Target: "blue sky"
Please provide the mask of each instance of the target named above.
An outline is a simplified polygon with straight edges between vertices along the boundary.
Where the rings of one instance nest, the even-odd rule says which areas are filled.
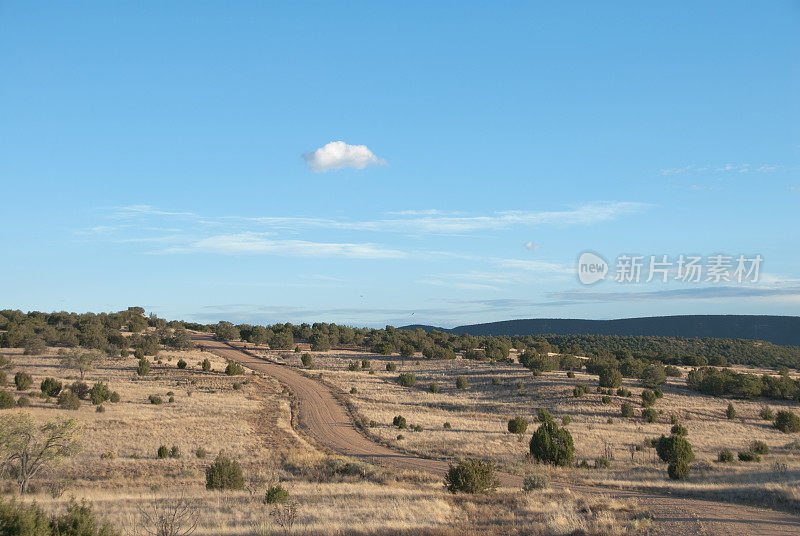
[[[0,1],[0,238],[4,246],[0,283],[1,307],[46,310],[114,310],[138,304],[165,317],[202,321],[328,321],[373,326],[427,323],[446,325],[531,317],[609,318],[669,314],[796,314],[800,305],[800,106],[800,3],[796,2],[427,2],[309,3],[223,2],[49,3]],[[580,284],[575,261],[583,251],[594,251],[613,265],[619,255],[763,256],[759,281],[710,283],[660,282]]]

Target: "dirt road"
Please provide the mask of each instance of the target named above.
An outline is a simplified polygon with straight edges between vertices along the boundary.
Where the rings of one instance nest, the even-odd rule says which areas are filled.
[[[255,357],[216,340],[204,333],[191,333],[195,342],[217,355],[237,362],[256,371],[272,376],[290,389],[297,402],[296,424],[310,437],[319,444],[337,452],[373,463],[401,469],[414,470],[444,475],[448,468],[448,462],[422,458],[397,452],[370,440],[359,432],[346,408],[335,398],[327,386],[302,374],[290,367],[274,363]],[[670,536],[689,535],[752,536],[800,536],[800,518],[786,513],[727,503],[589,486],[561,484],[583,494],[622,498],[635,498],[650,510],[663,533]],[[521,478],[515,475],[499,474],[502,484],[511,487],[521,487]]]

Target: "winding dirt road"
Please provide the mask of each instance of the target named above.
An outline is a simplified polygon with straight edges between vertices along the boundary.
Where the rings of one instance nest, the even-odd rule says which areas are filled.
[[[318,444],[336,452],[377,464],[404,470],[413,470],[444,475],[449,467],[447,462],[400,453],[372,441],[360,433],[347,410],[335,397],[327,386],[298,372],[291,367],[267,361],[213,339],[210,334],[192,332],[193,341],[212,353],[273,377],[290,389],[297,405],[296,424]],[[649,509],[662,533],[670,536],[689,535],[752,536],[800,536],[800,518],[786,513],[746,506],[667,495],[580,485],[555,484],[583,494],[624,499],[633,498]],[[523,480],[519,476],[501,473],[499,477],[504,486],[520,488]]]

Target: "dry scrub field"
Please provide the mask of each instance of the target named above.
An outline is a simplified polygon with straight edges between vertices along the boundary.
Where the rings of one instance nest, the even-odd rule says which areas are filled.
[[[440,477],[410,473],[398,473],[322,453],[292,430],[290,401],[284,389],[273,380],[249,373],[231,377],[224,375],[225,361],[202,351],[161,351],[148,376],[136,375],[136,358],[110,358],[84,377],[88,386],[102,380],[121,396],[118,403],[105,402],[102,414],[86,399],[76,411],[60,409],[53,400],[40,397],[39,383],[48,376],[69,383],[79,379],[76,373],[62,370],[54,348],[41,355],[32,358],[13,348],[0,351],[14,361],[4,390],[15,397],[28,396],[30,407],[1,410],[0,414],[25,411],[41,422],[63,417],[76,418],[82,425],[82,452],[34,481],[33,500],[50,511],[62,511],[71,498],[88,500],[103,518],[122,528],[126,534],[145,534],[142,512],[180,498],[192,504],[199,516],[198,535],[252,535],[283,534],[262,499],[268,486],[280,482],[299,506],[299,516],[289,534],[343,534],[570,534],[580,530],[590,534],[642,534],[650,529],[649,517],[630,501],[588,499],[561,489],[528,493],[504,489],[488,496],[453,495],[445,491]],[[427,428],[423,433],[408,433],[404,448],[430,451],[439,440],[442,454],[462,437],[464,453],[478,453],[482,441],[490,441],[499,459],[517,459],[524,446],[503,435],[501,422],[493,423],[491,435],[481,428],[491,420],[489,407],[475,406],[464,393],[440,394],[438,398],[394,387],[391,374],[325,372],[325,377],[348,388],[355,384],[365,394],[354,397],[363,412],[384,422],[399,410]],[[241,463],[247,484],[244,491],[220,492],[205,490],[205,469],[221,450]],[[422,363],[412,368],[418,373],[446,376],[457,363]],[[21,370],[33,375],[33,386],[22,393],[14,389],[13,374]],[[181,457],[160,459],[155,455],[159,446],[177,447]],[[342,369],[341,357],[317,357],[325,369]],[[447,416],[453,423],[452,436],[436,428],[437,419]],[[389,427],[382,425],[373,431],[388,442],[396,441]],[[14,494],[15,482],[8,478],[0,481],[4,494]],[[213,372],[203,372],[198,364],[205,358],[211,359]],[[438,408],[442,400],[451,400],[458,407]],[[150,394],[162,398],[163,404],[150,404]],[[176,367],[179,358],[189,363],[184,371]],[[414,411],[410,403],[416,395],[421,405]],[[201,447],[208,455],[200,459],[195,453]],[[499,409],[506,400],[505,395],[496,401]]]
[[[692,495],[775,507],[796,511],[800,510],[800,436],[779,432],[758,415],[765,402],[775,411],[782,409],[800,411],[800,405],[791,402],[758,400],[750,401],[706,396],[687,389],[685,377],[690,368],[681,366],[682,378],[670,378],[662,388],[664,395],[653,407],[659,414],[657,422],[647,423],[641,417],[641,388],[637,380],[625,379],[623,386],[632,392],[632,397],[612,396],[609,404],[601,402],[604,395],[597,393],[598,376],[576,371],[574,379],[561,370],[537,376],[517,363],[494,363],[465,360],[431,360],[378,355],[355,351],[336,350],[322,353],[312,352],[315,368],[306,372],[338,388],[367,426],[366,432],[385,444],[420,455],[435,457],[479,457],[492,459],[504,470],[524,474],[534,471],[550,473],[553,478],[626,487],[665,489]],[[571,420],[567,427],[575,440],[576,461],[587,460],[591,468],[556,469],[533,466],[525,457],[536,414],[539,407],[545,407],[559,419],[567,414]],[[685,427],[697,458],[688,479],[676,482],[670,480],[654,449],[644,446],[646,439],[669,434],[673,415]],[[754,440],[766,441],[771,452],[759,463],[717,463],[718,453],[726,447],[734,452],[747,450]],[[507,432],[507,421],[517,415],[532,421],[523,440]],[[275,359],[301,368],[300,353],[262,352]],[[396,414],[405,417],[409,425],[420,425],[423,431],[399,430],[391,424]],[[414,387],[401,387],[396,379],[401,372],[412,372],[417,379]],[[635,418],[621,417],[620,405],[627,401],[635,407]],[[591,386],[591,392],[576,399],[572,390],[579,382]],[[347,370],[350,362],[368,360],[371,370]],[[594,460],[602,456],[611,460],[611,468],[594,470]],[[726,407],[732,400],[737,414],[734,420],[726,419]],[[456,377],[466,377],[468,388],[457,389]],[[390,361],[398,366],[395,372],[385,370]],[[429,384],[436,383],[440,392],[430,393]],[[758,374],[771,371],[741,369]]]

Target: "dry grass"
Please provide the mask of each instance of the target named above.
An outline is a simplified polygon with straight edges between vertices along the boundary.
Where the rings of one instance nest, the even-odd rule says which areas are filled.
[[[225,361],[202,352],[162,352],[148,377],[136,376],[136,358],[111,359],[85,377],[88,384],[103,380],[122,397],[120,403],[105,403],[106,412],[100,413],[86,400],[78,411],[60,410],[54,401],[38,398],[39,382],[49,376],[69,383],[78,379],[75,374],[59,369],[54,349],[39,357],[22,356],[20,351],[3,349],[2,354],[12,355],[17,368],[33,375],[35,383],[26,394],[34,403],[24,410],[42,422],[57,417],[75,417],[82,423],[84,450],[37,481],[33,499],[50,511],[61,511],[70,498],[87,499],[104,518],[134,534],[141,523],[141,508],[180,496],[193,503],[199,513],[198,535],[231,535],[280,533],[262,499],[267,486],[280,481],[299,505],[299,516],[292,534],[406,534],[410,535],[527,534],[570,534],[580,530],[589,534],[638,534],[650,527],[649,518],[630,502],[590,499],[561,490],[524,494],[518,490],[502,490],[490,496],[455,496],[445,492],[440,477],[410,473],[398,473],[345,459],[334,459],[316,450],[291,428],[290,402],[280,385],[272,380],[251,375],[228,377],[220,373],[203,373],[197,364],[208,356],[215,371],[224,370]],[[240,460],[247,478],[245,491],[214,493],[204,489],[204,469],[220,450]],[[158,446],[177,446],[183,455],[177,459],[156,459]],[[200,446],[208,451],[208,459],[198,459],[193,452]],[[150,405],[148,395],[160,395],[165,404]],[[181,357],[190,364],[187,370],[178,370],[176,364]],[[14,489],[12,480],[3,480],[6,493]],[[247,382],[237,391],[232,385]],[[176,400],[169,404],[169,391]]]
[[[525,458],[528,443],[506,432],[507,419],[521,414],[532,422],[528,439],[538,407],[545,407],[558,417],[569,415],[578,460],[592,460],[604,456],[613,458],[610,470],[578,469],[544,469],[559,478],[633,487],[682,490],[683,492],[795,509],[800,507],[800,450],[786,447],[794,438],[778,431],[758,416],[766,401],[774,410],[787,409],[800,412],[800,405],[791,401],[733,400],[738,416],[730,421],[724,416],[729,399],[704,396],[688,389],[684,380],[689,368],[683,368],[684,377],[670,380],[662,388],[665,396],[654,405],[660,416],[655,423],[645,423],[639,416],[642,389],[635,380],[625,380],[624,386],[634,393],[630,398],[612,396],[611,404],[602,404],[602,395],[596,392],[597,376],[578,372],[570,379],[562,370],[537,376],[515,363],[493,363],[464,360],[436,361],[379,356],[357,351],[335,351],[313,354],[317,370],[326,382],[337,387],[364,421],[377,423],[366,430],[380,441],[419,455],[438,457],[475,456],[491,459],[506,470],[525,474],[532,466]],[[672,415],[687,429],[697,458],[688,481],[671,482],[653,449],[642,446],[647,439],[669,433]],[[746,450],[754,439],[768,443],[771,452],[759,463],[717,464],[716,459],[720,449]],[[398,429],[391,425],[393,417],[399,414],[424,428],[421,432],[402,430],[403,439],[397,440]],[[413,388],[400,387],[396,380],[400,372],[414,372],[417,383]],[[273,357],[300,367],[299,354],[266,352]],[[348,371],[348,362],[370,359],[372,371]],[[628,400],[636,407],[636,418],[621,418],[620,405]],[[592,392],[578,399],[571,392],[577,383],[590,384]],[[465,391],[455,387],[455,377],[466,376],[469,386]],[[397,372],[387,372],[384,367],[389,360],[398,364]],[[428,391],[429,384],[436,383],[440,391],[435,394]],[[500,378],[501,385],[493,384],[492,377]],[[442,427],[448,421],[452,429]],[[746,369],[758,373],[769,371]]]

